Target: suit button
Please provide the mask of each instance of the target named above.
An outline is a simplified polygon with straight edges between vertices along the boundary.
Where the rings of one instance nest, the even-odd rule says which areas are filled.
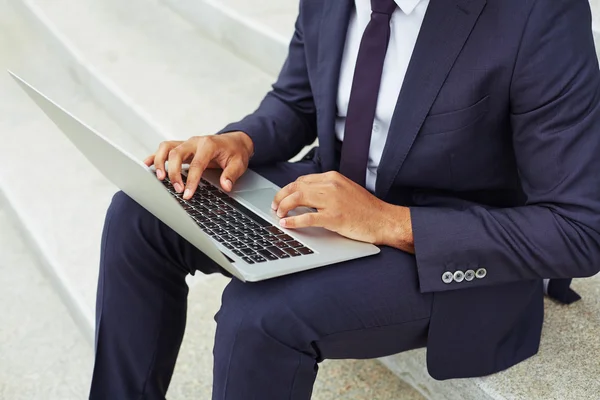
[[[465,275],[463,271],[456,271],[453,275],[454,281],[458,283],[460,283],[465,279]]]
[[[475,277],[475,271],[471,270],[467,270],[465,273],[465,280],[469,282],[473,280]]]
[[[481,279],[485,278],[487,274],[487,270],[484,268],[479,268],[476,272],[475,274],[478,279]]]
[[[449,284],[453,282],[454,276],[452,272],[446,271],[442,276],[442,281],[447,284]]]

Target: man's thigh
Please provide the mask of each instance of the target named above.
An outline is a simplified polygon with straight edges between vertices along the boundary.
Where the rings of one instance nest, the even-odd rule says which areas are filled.
[[[219,324],[223,323],[229,326],[254,326],[279,342],[304,353],[314,354],[316,359],[361,358],[375,358],[426,346],[432,299],[432,295],[419,293],[414,257],[395,249],[383,248],[378,255],[354,260],[255,283],[243,283],[233,278],[223,294],[223,304],[217,318]],[[254,343],[246,343],[247,346],[259,345]]]

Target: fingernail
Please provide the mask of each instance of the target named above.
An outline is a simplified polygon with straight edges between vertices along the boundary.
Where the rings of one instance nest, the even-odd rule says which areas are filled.
[[[281,212],[277,212],[277,216],[280,218],[283,218],[285,215]]]
[[[280,226],[285,227],[287,223],[287,220],[285,219],[281,219],[280,222]]]
[[[163,171],[159,169],[156,172],[156,174],[159,179],[163,179],[164,178],[163,173]]]
[[[228,190],[232,190],[232,188],[233,184],[231,180],[227,179],[226,179],[225,183],[227,191]]]
[[[277,210],[277,206],[275,202],[272,202],[271,206],[272,210],[276,211]]]
[[[176,183],[173,185],[177,193],[181,193],[183,191],[183,187],[178,183]]]
[[[187,199],[191,198],[192,192],[191,194],[191,190],[187,189],[186,189],[184,193],[184,198]]]

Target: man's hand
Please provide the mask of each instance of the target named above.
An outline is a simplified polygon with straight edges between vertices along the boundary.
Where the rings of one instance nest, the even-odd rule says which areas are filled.
[[[161,143],[157,151],[143,162],[149,166],[155,165],[157,177],[161,180],[166,178],[165,164],[168,160],[168,176],[178,194],[184,192],[184,199],[190,199],[197,188],[202,175],[207,168],[222,168],[223,172],[220,179],[220,184],[225,191],[231,191],[234,183],[247,169],[249,160],[253,153],[253,143],[249,136],[242,132],[233,132],[221,135],[203,136],[193,137],[186,141],[170,141]],[[184,186],[181,175],[181,166],[186,163],[190,164],[186,186]]]
[[[338,233],[349,238],[378,245],[386,245],[398,248],[404,251],[414,253],[413,237],[409,209],[383,202],[365,189],[337,172],[303,176],[285,187],[276,195],[272,207],[281,219],[280,223],[283,227],[293,229],[308,227],[321,227]],[[318,212],[304,214],[297,216],[285,218],[291,210],[303,206],[317,209]]]

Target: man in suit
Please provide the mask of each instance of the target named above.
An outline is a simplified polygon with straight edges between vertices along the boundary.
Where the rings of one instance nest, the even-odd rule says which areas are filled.
[[[186,199],[192,195],[205,168],[222,167],[221,185],[228,191],[249,166],[283,187],[272,203],[284,227],[292,229],[317,225],[351,238],[382,246],[379,255],[257,283],[245,284],[233,279],[223,294],[214,350],[214,399],[309,399],[321,359],[380,357],[426,346],[429,373],[436,379],[464,378],[497,373],[537,353],[543,318],[543,279],[585,277],[598,273],[600,266],[600,77],[591,30],[590,8],[585,0],[303,0],[287,60],[273,89],[255,112],[217,135],[164,143],[146,162],[156,166],[159,179],[165,179],[165,161],[169,160],[169,177]],[[103,239],[98,301],[96,360],[91,392],[92,399],[164,399],[176,360],[186,321],[186,274],[223,272],[216,264],[120,192],[109,209]],[[285,162],[318,137],[321,146],[311,159],[294,164]],[[287,213],[298,206],[314,207],[319,211],[291,218]],[[179,172],[182,162],[192,163],[186,187]]]

